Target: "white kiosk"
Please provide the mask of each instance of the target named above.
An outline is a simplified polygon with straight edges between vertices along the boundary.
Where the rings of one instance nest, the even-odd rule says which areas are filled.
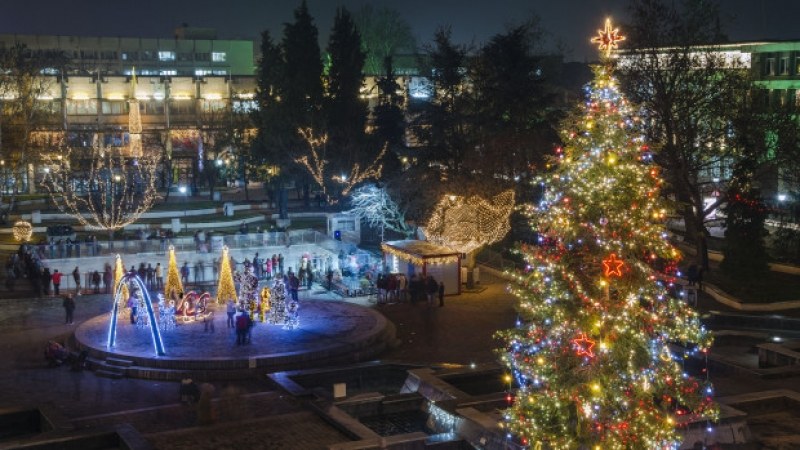
[[[390,273],[401,273],[410,278],[412,274],[420,274],[425,277],[431,275],[438,281],[444,282],[445,288],[445,295],[457,295],[461,293],[461,254],[451,249],[428,241],[412,240],[385,241],[381,246],[384,254],[384,265],[388,267]]]

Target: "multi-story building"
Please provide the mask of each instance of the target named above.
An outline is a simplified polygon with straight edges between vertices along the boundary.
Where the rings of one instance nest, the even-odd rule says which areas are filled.
[[[222,125],[221,114],[227,107],[243,112],[254,107],[255,85],[254,44],[249,40],[217,40],[213,30],[180,27],[172,38],[136,38],[27,35],[0,35],[0,49],[22,43],[32,56],[57,52],[64,55],[68,61],[64,72],[45,67],[40,71],[46,88],[38,97],[41,107],[51,112],[46,123],[37,124],[34,140],[43,146],[52,146],[59,141],[71,147],[103,146],[110,147],[128,146],[132,104],[138,106],[146,151],[165,151],[171,154],[174,182],[188,184],[201,147],[201,130],[209,130]],[[29,166],[18,170],[13,176],[15,188],[28,190],[44,167]],[[6,100],[14,100],[15,92],[4,92]],[[8,154],[0,149],[0,155]]]

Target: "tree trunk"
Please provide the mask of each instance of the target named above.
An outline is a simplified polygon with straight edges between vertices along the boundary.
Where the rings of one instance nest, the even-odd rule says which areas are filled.
[[[476,265],[476,251],[474,251],[466,254],[465,263],[467,270],[467,280],[466,285],[467,289],[474,289],[475,285],[474,276],[474,269]]]
[[[287,189],[283,186],[279,187],[278,196],[279,218],[284,219],[288,219],[288,193]]]

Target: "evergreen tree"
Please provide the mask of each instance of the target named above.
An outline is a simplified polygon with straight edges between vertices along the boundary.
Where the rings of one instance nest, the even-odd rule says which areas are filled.
[[[750,176],[745,175],[738,177],[734,174],[734,179],[742,181],[732,184],[729,188],[727,194],[728,201],[724,209],[726,215],[725,222],[725,244],[723,250],[724,258],[719,267],[728,275],[741,279],[753,279],[761,276],[769,270],[767,253],[764,239],[767,234],[765,227],[767,209],[760,196],[758,190],[749,182]],[[740,163],[735,171],[751,172],[752,169],[743,167]]]
[[[426,49],[430,67],[426,68],[432,83],[431,101],[423,106],[415,120],[412,129],[417,137],[424,145],[425,153],[420,155],[420,159],[438,163],[447,170],[458,171],[465,160],[465,151],[470,144],[469,127],[471,101],[465,89],[468,63],[467,48],[452,42],[450,28],[441,28],[434,34],[434,44]]]
[[[285,63],[281,93],[282,102],[284,106],[283,111],[292,126],[299,127],[313,126],[323,100],[322,71],[322,64],[318,39],[318,31],[308,11],[306,1],[304,0],[294,13],[295,22],[284,24],[284,35],[282,43],[282,50]]]
[[[403,97],[397,93],[403,88],[397,83],[393,65],[393,60],[391,56],[387,56],[384,61],[384,75],[377,80],[378,96],[378,103],[373,112],[375,131],[375,136],[381,141],[389,143],[391,147],[396,147],[402,145],[404,134],[404,113],[402,109]]]
[[[710,398],[711,387],[707,380],[697,380],[684,371],[685,358],[706,350],[711,343],[696,314],[686,304],[667,295],[678,253],[668,242],[663,220],[666,214],[658,191],[662,183],[658,169],[643,162],[640,122],[619,92],[609,66],[596,68],[587,101],[564,122],[564,150],[559,149],[553,172],[537,181],[546,188],[541,204],[531,210],[532,227],[540,233],[539,244],[521,248],[530,268],[511,289],[519,299],[520,326],[502,333],[506,346],[500,354],[518,386],[512,405],[506,410],[504,426],[525,445],[553,449],[641,449],[674,448],[680,442],[676,421],[711,419],[717,414]],[[671,344],[682,344],[686,350],[675,356]]]
[[[534,46],[537,42],[538,28],[531,23],[510,28],[507,32],[496,35],[481,49],[470,72],[474,87],[475,104],[474,121],[478,136],[479,144],[471,147],[478,149],[478,154],[467,159],[476,163],[476,169],[487,173],[502,174],[509,179],[530,171],[531,165],[540,166],[544,158],[541,149],[551,148],[550,143],[558,140],[551,123],[553,96],[545,79],[550,74],[543,57],[534,56]]]
[[[360,160],[357,152],[364,140],[367,111],[367,105],[360,97],[363,80],[362,70],[364,65],[365,55],[361,48],[361,38],[350,14],[346,8],[342,7],[337,10],[327,49],[330,59],[330,65],[327,77],[326,119],[329,144],[337,154],[337,159],[346,164],[351,164]],[[350,157],[344,157],[349,153]]]

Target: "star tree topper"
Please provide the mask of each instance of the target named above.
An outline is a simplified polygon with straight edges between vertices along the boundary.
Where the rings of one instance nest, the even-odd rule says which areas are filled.
[[[592,43],[598,44],[598,48],[605,57],[609,57],[612,51],[618,48],[618,43],[625,40],[627,38],[621,35],[618,28],[612,28],[611,19],[607,18],[605,22],[605,26],[603,30],[598,30],[598,36],[591,39]]]

